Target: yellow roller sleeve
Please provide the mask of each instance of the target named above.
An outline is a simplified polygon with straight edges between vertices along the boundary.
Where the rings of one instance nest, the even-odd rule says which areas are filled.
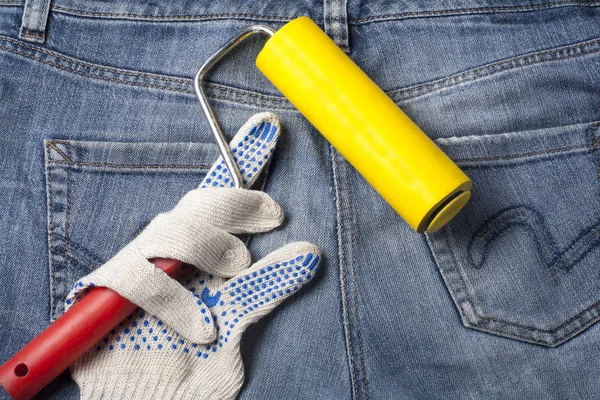
[[[257,57],[256,64],[259,69],[317,129],[362,175],[393,208],[418,232],[428,231],[432,232],[442,227],[463,207],[470,197],[471,181],[395,104],[309,17],[300,17],[286,24],[269,39]]]

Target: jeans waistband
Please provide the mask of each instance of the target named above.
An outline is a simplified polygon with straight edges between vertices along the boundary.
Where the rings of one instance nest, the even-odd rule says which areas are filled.
[[[116,1],[109,4],[101,1],[82,2],[78,1],[53,1],[50,7],[51,0],[24,0],[23,5],[23,16],[19,34],[20,38],[29,41],[40,43],[45,42],[46,27],[50,11],[60,12],[93,18],[109,18],[138,19],[154,21],[194,21],[236,18],[263,21],[283,22],[301,15],[308,15],[314,20],[321,22],[326,32],[343,50],[348,50],[348,25],[347,0],[324,0],[320,2],[283,2],[263,1],[260,5],[226,1],[206,2],[199,2],[182,1],[158,5],[140,1]],[[18,6],[19,2],[4,2],[0,0],[0,6],[4,3]]]
[[[348,25],[364,24],[389,20],[417,18],[435,18],[454,15],[467,14],[515,12],[525,12],[550,8],[574,6],[598,6],[600,1],[538,0],[447,0],[443,2],[432,2],[428,0],[288,0],[264,0],[253,2],[242,2],[235,0],[201,1],[187,0],[179,0],[164,2],[150,2],[146,0],[115,0],[110,2],[102,0],[0,0],[0,5],[24,6],[20,37],[26,40],[37,42],[43,42],[45,38],[46,22],[50,11],[90,18],[129,19],[152,22],[182,22],[241,19],[263,23],[283,23],[305,14],[321,25],[325,30],[343,49],[348,50]]]
[[[346,13],[351,24],[364,23],[374,20],[409,17],[434,17],[466,13],[481,13],[529,11],[552,7],[597,5],[598,1],[540,0],[446,0],[442,2],[433,2],[429,0],[266,0],[251,2],[241,2],[237,0],[198,1],[190,0],[177,0],[165,2],[152,2],[145,0],[36,0],[32,2],[47,5],[51,2],[51,8],[56,11],[84,16],[102,18],[126,18],[148,20],[194,20],[238,18],[285,22],[305,14],[318,22],[323,22],[327,13]],[[25,5],[29,0],[0,0],[0,5]]]

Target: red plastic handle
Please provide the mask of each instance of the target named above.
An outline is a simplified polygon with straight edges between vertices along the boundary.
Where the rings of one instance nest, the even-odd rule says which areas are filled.
[[[14,356],[0,367],[0,385],[16,400],[26,400],[31,398],[67,368],[72,363],[85,352],[97,343],[138,307],[108,288],[99,287],[91,290],[87,295],[30,342]],[[159,268],[172,277],[176,278],[182,275],[185,271],[180,261],[163,259],[150,260]]]

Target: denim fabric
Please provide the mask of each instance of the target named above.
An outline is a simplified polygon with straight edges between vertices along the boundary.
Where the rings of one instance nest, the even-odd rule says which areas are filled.
[[[323,252],[322,270],[309,287],[248,331],[242,344],[247,379],[240,397],[250,399],[414,399],[597,398],[600,387],[600,283],[598,269],[600,258],[600,2],[535,0],[359,1],[172,1],[168,2],[52,0],[47,22],[44,18],[45,3],[33,2],[25,19],[22,0],[0,0],[0,269],[0,362],[4,362],[63,312],[63,301],[72,282],[99,266],[136,235],[155,214],[171,208],[185,192],[197,186],[218,152],[193,92],[192,78],[201,63],[230,37],[251,23],[265,23],[277,28],[296,16],[309,15],[322,27],[473,180],[472,200],[448,226],[432,235],[416,234],[330,146],[254,67],[253,61],[264,39],[254,38],[231,54],[208,77],[207,94],[228,137],[253,113],[269,109],[280,115],[284,132],[263,187],[286,210],[286,224],[276,231],[248,239],[255,260],[293,239],[314,242]],[[69,399],[79,396],[67,373],[47,388],[38,398]]]

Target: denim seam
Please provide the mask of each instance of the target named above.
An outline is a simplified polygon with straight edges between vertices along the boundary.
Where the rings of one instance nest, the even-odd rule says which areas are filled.
[[[73,250],[75,249],[70,248],[68,252],[70,259],[76,264],[75,267],[76,268],[78,264],[82,266],[84,266],[84,268],[90,268],[90,270],[92,270],[96,269],[102,265],[104,263],[91,263],[87,260],[85,256],[78,252],[78,250]]]
[[[69,246],[70,217],[71,209],[71,166],[70,164],[66,166],[67,176],[67,203],[65,219],[65,239],[64,260],[66,271],[69,271],[70,267]],[[63,293],[68,293],[69,289],[66,279],[63,279],[63,285],[64,289]],[[70,143],[66,144],[67,151],[67,155],[71,158],[71,150]]]
[[[568,59],[593,53],[600,52],[600,39],[595,39],[552,49],[527,54],[503,60],[458,73],[448,77],[415,86],[390,91],[386,93],[396,102],[407,100],[443,89],[448,89],[467,82],[472,82],[498,73],[521,68],[527,66]],[[58,53],[49,51],[37,46],[29,45],[5,36],[0,36],[0,39],[19,47],[23,47],[42,54],[62,60],[67,63],[94,71],[102,71],[132,78],[138,78],[155,80],[163,83],[163,85],[126,80],[121,78],[113,78],[97,74],[92,74],[58,64],[34,54],[26,53],[13,48],[0,45],[1,49],[42,62],[53,67],[84,76],[132,86],[147,87],[162,90],[171,91],[193,95],[192,84],[192,79],[172,77],[103,66],[71,58]],[[216,84],[210,83],[206,87],[211,91],[216,91],[224,94],[210,93],[211,97],[221,100],[234,102],[251,106],[266,106],[274,109],[289,110],[296,110],[284,97],[263,94]],[[540,56],[551,56],[543,59]],[[169,83],[179,84],[177,87]],[[189,86],[186,90],[182,85]]]
[[[532,66],[557,61],[561,61],[586,55],[600,52],[600,39],[593,39],[582,42],[541,51],[529,53],[495,62],[471,69],[436,80],[415,86],[391,90],[387,94],[396,102],[411,99],[440,90],[452,88],[464,83],[472,82],[507,71],[521,69],[528,66]]]
[[[52,57],[55,57],[69,63],[72,63],[79,66],[91,69],[94,69],[111,73],[126,75],[130,75],[136,77],[141,77],[151,79],[161,80],[184,84],[189,84],[192,79],[174,77],[147,73],[102,66],[68,57],[56,52],[44,49],[44,48],[27,44],[7,37],[1,37],[6,41]]]
[[[352,369],[355,398],[370,399],[364,345],[360,318],[359,295],[359,289],[356,272],[355,253],[355,238],[353,225],[354,217],[352,202],[350,195],[350,167],[340,154],[332,149],[332,158],[335,162],[336,192],[338,199],[338,222],[339,226],[338,247],[344,293],[345,309],[347,320],[347,338]]]
[[[49,268],[50,302],[50,320],[52,320],[55,306],[54,294],[55,290],[54,285],[55,278],[54,269],[54,259],[53,254],[54,242],[53,235],[54,237],[53,226],[54,221],[53,216],[53,205],[52,198],[53,200],[52,180],[51,175],[52,177],[51,167],[46,163],[46,168],[47,188],[46,192],[47,200],[48,224],[48,228],[47,232],[48,236],[48,247]],[[46,161],[48,160],[49,154],[46,146]]]
[[[89,74],[59,65],[43,59],[36,56],[25,53],[0,45],[0,49],[7,51],[26,57],[31,58],[59,69],[75,73],[76,74],[92,78],[96,78],[108,81],[117,83],[121,83],[133,86],[140,86],[173,91],[192,94],[192,90],[184,90],[166,86],[161,86],[149,84],[138,83],[128,82],[126,81],[108,78],[100,75],[93,75]]]
[[[29,54],[20,52],[10,48],[6,47],[0,45],[0,49],[11,52],[15,54],[33,59],[51,66],[51,67],[63,70],[83,76],[136,87],[144,87],[193,95],[194,93],[192,90],[180,89],[168,86],[161,86],[136,82],[132,82],[110,78],[100,75],[95,75],[89,74],[69,68],[58,65],[51,62]],[[236,99],[236,100],[226,96],[213,95],[211,97],[218,100],[233,101],[238,104],[242,104],[255,107],[260,105],[260,102],[253,102]],[[285,107],[270,104],[267,106],[274,109],[289,110],[295,110],[291,107]],[[223,89],[228,92],[239,93],[234,90],[228,89]],[[223,90],[218,87],[217,90]],[[249,94],[241,94],[246,96]]]
[[[38,39],[40,40],[45,38],[43,36],[33,35],[28,33],[24,33],[20,36],[27,38],[34,39]]]
[[[497,320],[495,319],[481,316],[477,313],[472,300],[469,294],[463,277],[459,270],[458,271],[457,261],[451,246],[448,240],[448,227],[444,227],[444,241],[449,252],[450,253],[454,271],[460,279],[462,288],[461,288],[460,292],[455,289],[453,284],[447,281],[446,282],[444,271],[445,271],[440,262],[441,258],[434,246],[430,246],[435,255],[437,261],[447,286],[452,295],[453,300],[463,315],[465,309],[462,305],[463,301],[467,301],[472,311],[476,316],[478,318],[482,319]],[[508,334],[504,332],[485,329],[501,335],[518,339],[524,339],[528,341],[532,341],[539,344],[546,345],[548,343],[533,338],[525,337],[523,338],[516,335]],[[467,326],[478,328],[481,328],[477,324],[467,321],[464,316],[463,320]],[[463,294],[467,298],[461,302],[458,295],[459,293]],[[527,329],[532,329],[528,327],[524,327]]]
[[[97,167],[122,168],[133,168],[164,169],[205,169],[210,168],[210,165],[206,165],[202,164],[198,165],[179,165],[171,164],[173,165],[157,164],[128,164],[106,163],[97,163],[91,162],[73,161],[72,156],[67,155],[58,148],[55,144],[58,143],[66,145],[70,149],[71,142],[62,140],[47,140],[45,143],[63,157],[64,161],[53,159],[48,159],[48,163],[58,164],[77,165]]]
[[[589,246],[590,242],[594,241],[600,233],[600,219],[592,229],[584,229],[579,234],[560,255],[554,262],[552,266],[557,275],[570,265],[573,265],[585,257],[593,248]],[[559,258],[562,257],[570,251],[572,255],[562,260]],[[586,236],[589,236],[584,242],[578,242]],[[580,254],[575,250],[584,249]],[[584,247],[588,247],[587,251]],[[589,233],[594,232],[593,235]]]
[[[364,390],[365,394],[365,400],[369,399],[368,381],[365,356],[363,340],[360,321],[359,296],[358,286],[356,272],[355,251],[356,243],[354,233],[354,213],[352,201],[350,194],[351,188],[348,170],[344,174],[348,195],[348,215],[349,226],[348,231],[350,238],[350,247],[349,251],[350,255],[350,271],[353,284],[353,291],[354,309],[356,321],[357,339],[359,347],[359,355],[363,377]]]
[[[498,318],[483,316],[478,313],[474,307],[474,304],[467,290],[466,283],[458,267],[458,262],[449,242],[449,230],[446,226],[444,230],[445,243],[453,261],[454,267],[460,278],[462,287],[461,291],[465,296],[472,308],[474,313],[478,318],[516,327],[533,333],[538,332],[551,334],[555,333],[571,323],[590,310],[600,307],[600,301],[583,310],[554,329],[549,330],[539,329],[505,320]],[[572,337],[573,334],[590,326],[600,318],[600,316],[596,316],[580,326],[565,334],[556,342],[552,345],[557,345]],[[548,346],[548,342],[530,337],[522,336],[488,328],[484,329],[501,335],[533,342]],[[448,286],[454,297],[459,293],[449,284]],[[469,323],[471,326],[480,328],[477,324]],[[437,259],[439,255],[434,248],[433,250]]]
[[[50,60],[42,58],[35,54],[30,54],[13,48],[0,45],[0,49],[35,60],[56,68],[79,75],[132,86],[139,86],[194,95],[192,79],[170,77],[115,68],[105,67],[75,59],[12,39],[1,35],[0,39],[17,46],[23,47],[50,57],[54,57],[67,63],[94,71],[102,71],[132,78],[152,79],[158,81],[163,81],[164,85],[154,84],[109,77],[99,74],[92,74],[73,68],[64,66]],[[283,97],[272,96],[212,83],[205,84],[209,90],[209,96],[217,99],[233,101],[237,103],[253,106],[264,104],[271,108],[285,110],[294,110],[293,106]],[[183,88],[182,85],[190,86],[190,89]],[[222,95],[210,92],[222,92]],[[175,86],[172,84],[180,84]]]
[[[100,163],[76,162],[71,163],[67,162],[63,162],[59,160],[48,160],[49,163],[60,165],[90,166],[93,167],[102,167],[122,169],[132,168],[137,169],[206,169],[210,168],[210,165],[148,165],[122,164]]]
[[[55,169],[58,175],[58,181],[53,173],[54,166],[49,162],[52,157],[51,152],[55,150],[56,146],[50,146],[46,141],[45,148],[45,164],[47,180],[48,211],[49,231],[49,240],[50,286],[50,320],[58,319],[60,310],[58,295],[62,289],[66,289],[66,275],[68,268],[66,264],[68,258],[64,250],[68,239],[66,238],[67,232],[59,237],[55,231],[56,216],[60,214],[65,219],[59,223],[59,227],[64,229],[67,224],[67,211],[70,207],[69,181],[70,179],[68,168]],[[53,189],[59,189],[58,193]],[[67,294],[63,290],[62,294]]]
[[[227,19],[248,19],[275,22],[288,22],[297,17],[270,16],[266,15],[247,14],[243,13],[239,14],[231,13],[209,14],[185,15],[151,15],[127,13],[109,13],[81,10],[74,9],[60,6],[53,6],[52,11],[79,16],[122,19],[129,19],[155,21],[161,21],[186,20],[184,21],[192,20],[205,21]],[[322,23],[323,19],[314,19],[315,22]]]
[[[66,145],[70,142],[64,141],[52,141],[48,140],[50,141],[46,141],[47,146],[51,147],[54,151],[60,154],[65,160],[68,164],[72,164],[73,162],[70,157],[58,148],[55,144],[56,143],[64,144]],[[50,159],[47,161],[55,162],[59,160]]]
[[[92,261],[96,267],[101,265],[105,262],[102,259],[94,254],[89,250],[83,246],[76,243],[71,240],[70,242],[69,249],[68,248],[69,253],[75,256],[80,259],[84,259],[87,261]],[[57,233],[56,236],[60,238],[64,239],[64,237]]]
[[[536,5],[532,5],[497,7],[480,7],[432,11],[424,11],[378,15],[365,18],[353,19],[349,19],[349,23],[355,25],[395,20],[460,15],[483,14],[507,12],[528,12],[554,8],[567,7],[593,7],[600,6],[600,2],[586,1],[588,2],[572,2],[552,2]],[[53,6],[52,11],[81,16],[96,17],[137,19],[154,21],[187,20],[204,20],[227,19],[252,19],[279,22],[287,22],[296,17],[272,16],[266,15],[225,13],[215,14],[180,15],[152,15],[128,13],[108,13],[75,9],[67,7],[57,6]],[[0,4],[15,5],[23,5],[23,2],[19,2],[7,1]],[[317,18],[316,22],[322,23],[324,21]]]
[[[596,132],[600,127],[600,122],[592,125],[591,130],[592,142],[592,146],[595,156],[595,161],[597,170],[597,174],[599,181],[600,179],[600,159],[598,153],[598,147],[600,144],[600,139],[597,140]]]
[[[27,28],[25,31],[21,36],[29,38],[41,39],[45,38],[41,35],[33,34],[29,33],[29,31]]]
[[[484,161],[491,161],[508,160],[515,159],[532,157],[542,155],[571,152],[572,150],[586,149],[590,147],[587,145],[580,145],[576,146],[573,146],[555,149],[533,152],[502,156],[485,157],[457,158],[453,161],[457,163],[461,162]]]
[[[506,167],[507,163],[491,164],[478,163],[479,160],[474,160],[475,164],[469,164],[469,162],[464,160],[458,160],[454,162],[458,162],[461,167],[473,170],[482,169],[497,169]],[[576,149],[572,149],[565,151],[564,149],[554,152],[548,153],[554,155],[553,159],[563,158],[572,156],[574,154],[585,154],[585,151],[580,152],[577,150],[585,150],[592,153],[593,151],[592,147],[586,145]],[[513,159],[511,165],[521,165],[542,162],[544,162],[548,159],[542,158],[533,158],[522,157],[521,159],[517,158]],[[500,161],[498,160],[490,160],[493,161]]]
[[[421,18],[432,17],[438,17],[458,15],[482,14],[508,12],[527,12],[536,11],[544,9],[577,6],[595,7],[600,6],[600,2],[552,2],[538,5],[517,6],[495,7],[489,7],[471,8],[430,11],[412,12],[383,15],[374,16],[370,17],[351,20],[351,24],[355,25],[396,20]]]
[[[349,369],[350,378],[352,383],[352,392],[354,400],[358,398],[358,385],[356,377],[356,373],[354,364],[352,338],[350,332],[350,320],[348,308],[347,287],[345,266],[342,247],[344,232],[344,224],[342,212],[342,193],[339,180],[340,176],[339,164],[333,146],[329,145],[333,176],[333,181],[335,188],[335,196],[337,220],[338,254],[338,259],[340,271],[340,278],[341,296],[344,325],[344,336],[346,344],[346,352]]]
[[[36,52],[60,59],[68,63],[72,63],[81,67],[103,71],[116,74],[127,75],[135,77],[140,77],[149,79],[160,80],[184,84],[190,84],[193,79],[175,77],[148,73],[103,66],[72,58],[53,51],[48,50],[41,47],[32,45],[4,36],[0,36],[0,39],[4,40],[18,46],[24,47]]]

